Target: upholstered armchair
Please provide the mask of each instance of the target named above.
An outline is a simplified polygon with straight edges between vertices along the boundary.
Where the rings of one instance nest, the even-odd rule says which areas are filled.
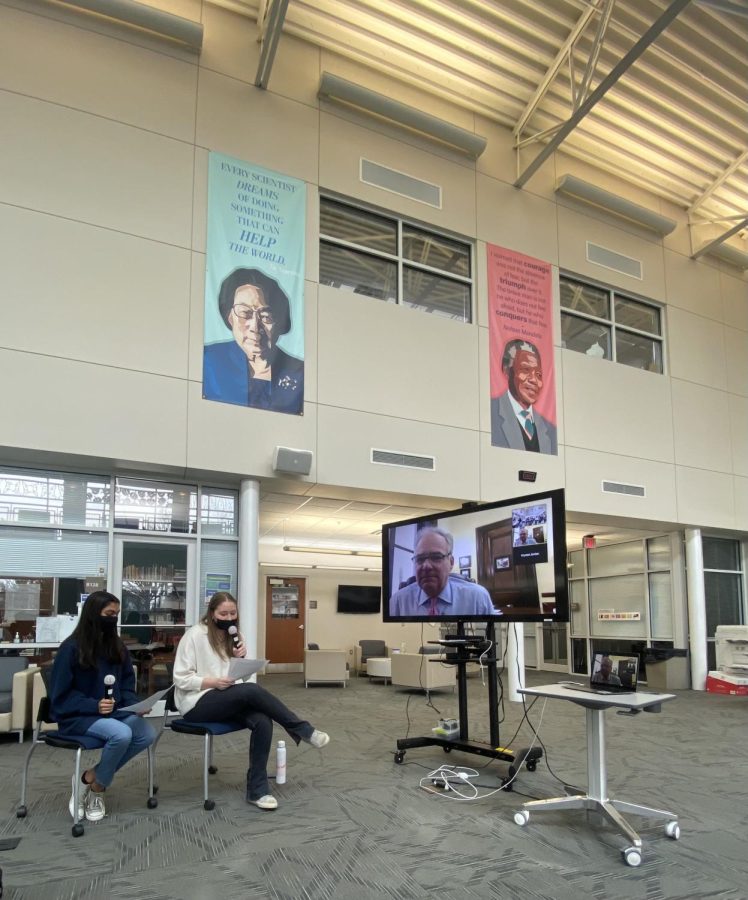
[[[39,671],[37,666],[30,666],[27,657],[0,657],[0,733],[17,733],[19,742],[23,741],[24,730],[32,726],[32,687],[34,674]]]
[[[347,651],[341,650],[306,649],[304,655],[304,672],[305,688],[311,683],[335,683],[340,682],[345,688],[349,675],[347,663]]]
[[[452,666],[447,666],[433,660],[433,654],[409,653],[393,653],[391,660],[391,682],[393,686],[398,686],[425,690],[428,696],[430,691],[439,688],[454,687],[456,680],[456,668]]]

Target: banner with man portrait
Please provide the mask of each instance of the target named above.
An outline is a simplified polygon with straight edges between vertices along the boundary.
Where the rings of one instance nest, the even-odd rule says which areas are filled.
[[[304,372],[305,182],[217,153],[209,153],[209,167],[204,330],[203,398],[211,400],[290,414],[303,414]]]
[[[557,455],[556,402],[553,335],[552,282],[552,268],[549,263],[503,248],[488,244],[487,248],[491,417],[492,446]]]

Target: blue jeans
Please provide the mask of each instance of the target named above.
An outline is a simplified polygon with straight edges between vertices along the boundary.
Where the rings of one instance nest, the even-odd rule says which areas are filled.
[[[106,741],[99,763],[94,769],[96,781],[105,788],[110,785],[116,772],[132,758],[149,747],[155,740],[155,731],[149,723],[139,716],[132,714],[123,719],[100,718],[87,730],[86,734]]]

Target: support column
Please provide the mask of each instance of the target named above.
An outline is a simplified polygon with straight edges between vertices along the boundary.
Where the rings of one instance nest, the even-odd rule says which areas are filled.
[[[507,623],[504,636],[506,642],[506,663],[508,690],[508,700],[515,702],[522,702],[523,696],[517,690],[525,687],[524,633],[523,623]]]
[[[686,575],[688,598],[689,640],[690,653],[691,685],[693,690],[705,691],[708,668],[707,661],[706,604],[705,597],[702,540],[700,529],[685,529],[686,555]]]
[[[242,632],[245,639],[248,658],[261,658],[258,654],[258,581],[259,559],[259,483],[251,478],[241,481],[239,497],[238,587],[237,598]]]

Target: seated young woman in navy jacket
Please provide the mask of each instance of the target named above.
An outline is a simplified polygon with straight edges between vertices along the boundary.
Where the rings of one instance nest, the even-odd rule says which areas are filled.
[[[153,743],[156,735],[150,724],[137,715],[122,711],[121,707],[137,702],[134,671],[129,654],[117,631],[120,602],[114,595],[105,591],[96,591],[87,597],[77,626],[71,636],[62,642],[53,664],[50,691],[51,712],[61,735],[90,735],[105,741],[99,764],[82,774],[83,790],[79,792],[80,805],[79,816],[95,822],[106,814],[102,793],[111,785],[115,773],[132,758]],[[74,793],[69,802],[70,815],[75,818]],[[105,676],[114,676],[114,684],[105,684]],[[107,691],[111,689],[111,698],[107,698]]]

